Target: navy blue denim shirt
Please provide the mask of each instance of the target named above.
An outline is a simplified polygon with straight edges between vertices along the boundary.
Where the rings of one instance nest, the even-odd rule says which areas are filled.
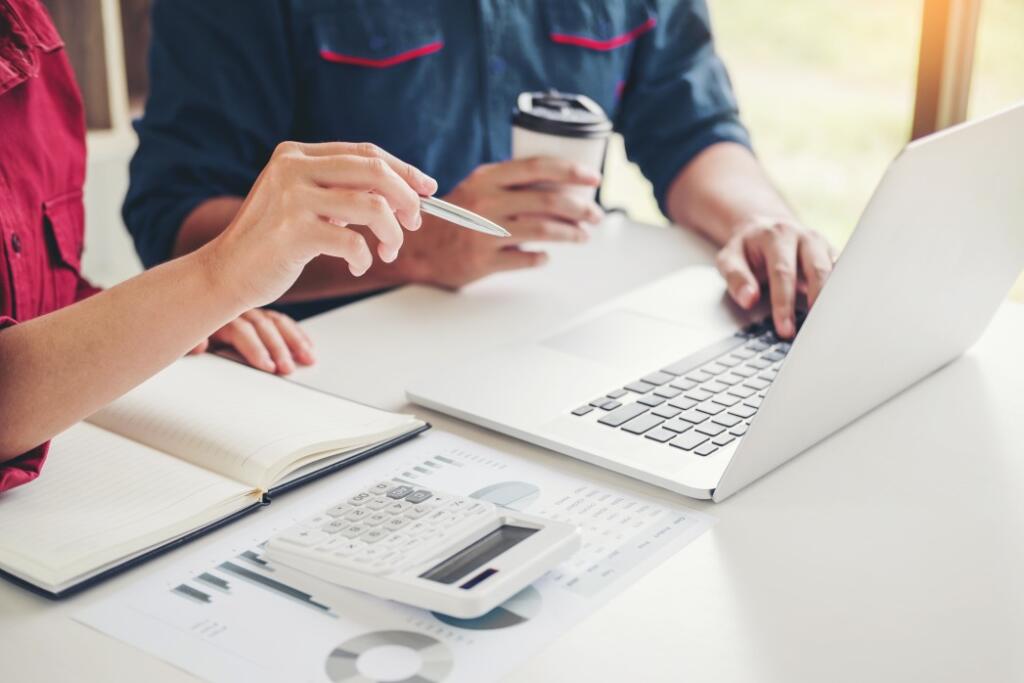
[[[518,93],[552,88],[589,95],[607,111],[626,141],[627,153],[652,183],[662,207],[669,182],[702,149],[721,140],[749,144],[724,67],[714,48],[705,0],[158,0],[154,8],[150,60],[151,88],[144,115],[136,124],[140,145],[132,161],[124,217],[144,264],[151,267],[169,258],[178,229],[189,212],[205,199],[225,195],[245,196],[277,144],[286,139],[305,141],[370,141],[435,176],[444,195],[481,163],[510,158],[510,117]]]

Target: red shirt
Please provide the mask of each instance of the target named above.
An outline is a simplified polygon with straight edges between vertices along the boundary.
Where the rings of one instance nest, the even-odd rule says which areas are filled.
[[[79,275],[84,233],[82,193],[85,169],[85,129],[82,102],[58,33],[38,0],[0,0],[0,328],[41,316],[81,299],[97,291]],[[45,444],[16,459],[0,465],[0,491],[22,484],[37,477],[48,449]]]

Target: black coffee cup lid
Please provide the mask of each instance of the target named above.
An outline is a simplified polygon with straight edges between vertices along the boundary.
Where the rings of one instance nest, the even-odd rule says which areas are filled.
[[[555,89],[544,92],[524,92],[518,96],[512,119],[513,125],[532,131],[558,136],[581,138],[604,138],[612,131],[612,124],[602,108],[591,99],[583,95],[557,92]]]

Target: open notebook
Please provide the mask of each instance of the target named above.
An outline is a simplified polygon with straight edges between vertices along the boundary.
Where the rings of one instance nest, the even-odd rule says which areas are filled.
[[[277,493],[361,459],[428,428],[413,416],[385,412],[306,388],[213,355],[184,358],[128,394],[54,439],[42,475],[33,482],[0,495],[0,570],[50,597],[64,595],[266,504]]]

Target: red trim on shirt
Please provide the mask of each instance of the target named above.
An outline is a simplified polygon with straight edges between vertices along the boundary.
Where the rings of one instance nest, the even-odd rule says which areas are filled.
[[[656,27],[657,21],[655,17],[650,17],[647,21],[626,33],[606,40],[600,40],[583,36],[555,33],[550,33],[550,39],[556,43],[586,48],[601,51],[609,51],[627,44]]]
[[[435,41],[414,49],[385,58],[375,59],[358,57],[339,53],[326,49],[320,49],[320,56],[325,60],[337,63],[355,65],[373,68],[387,68],[414,59],[441,51],[444,45],[444,41]]]

